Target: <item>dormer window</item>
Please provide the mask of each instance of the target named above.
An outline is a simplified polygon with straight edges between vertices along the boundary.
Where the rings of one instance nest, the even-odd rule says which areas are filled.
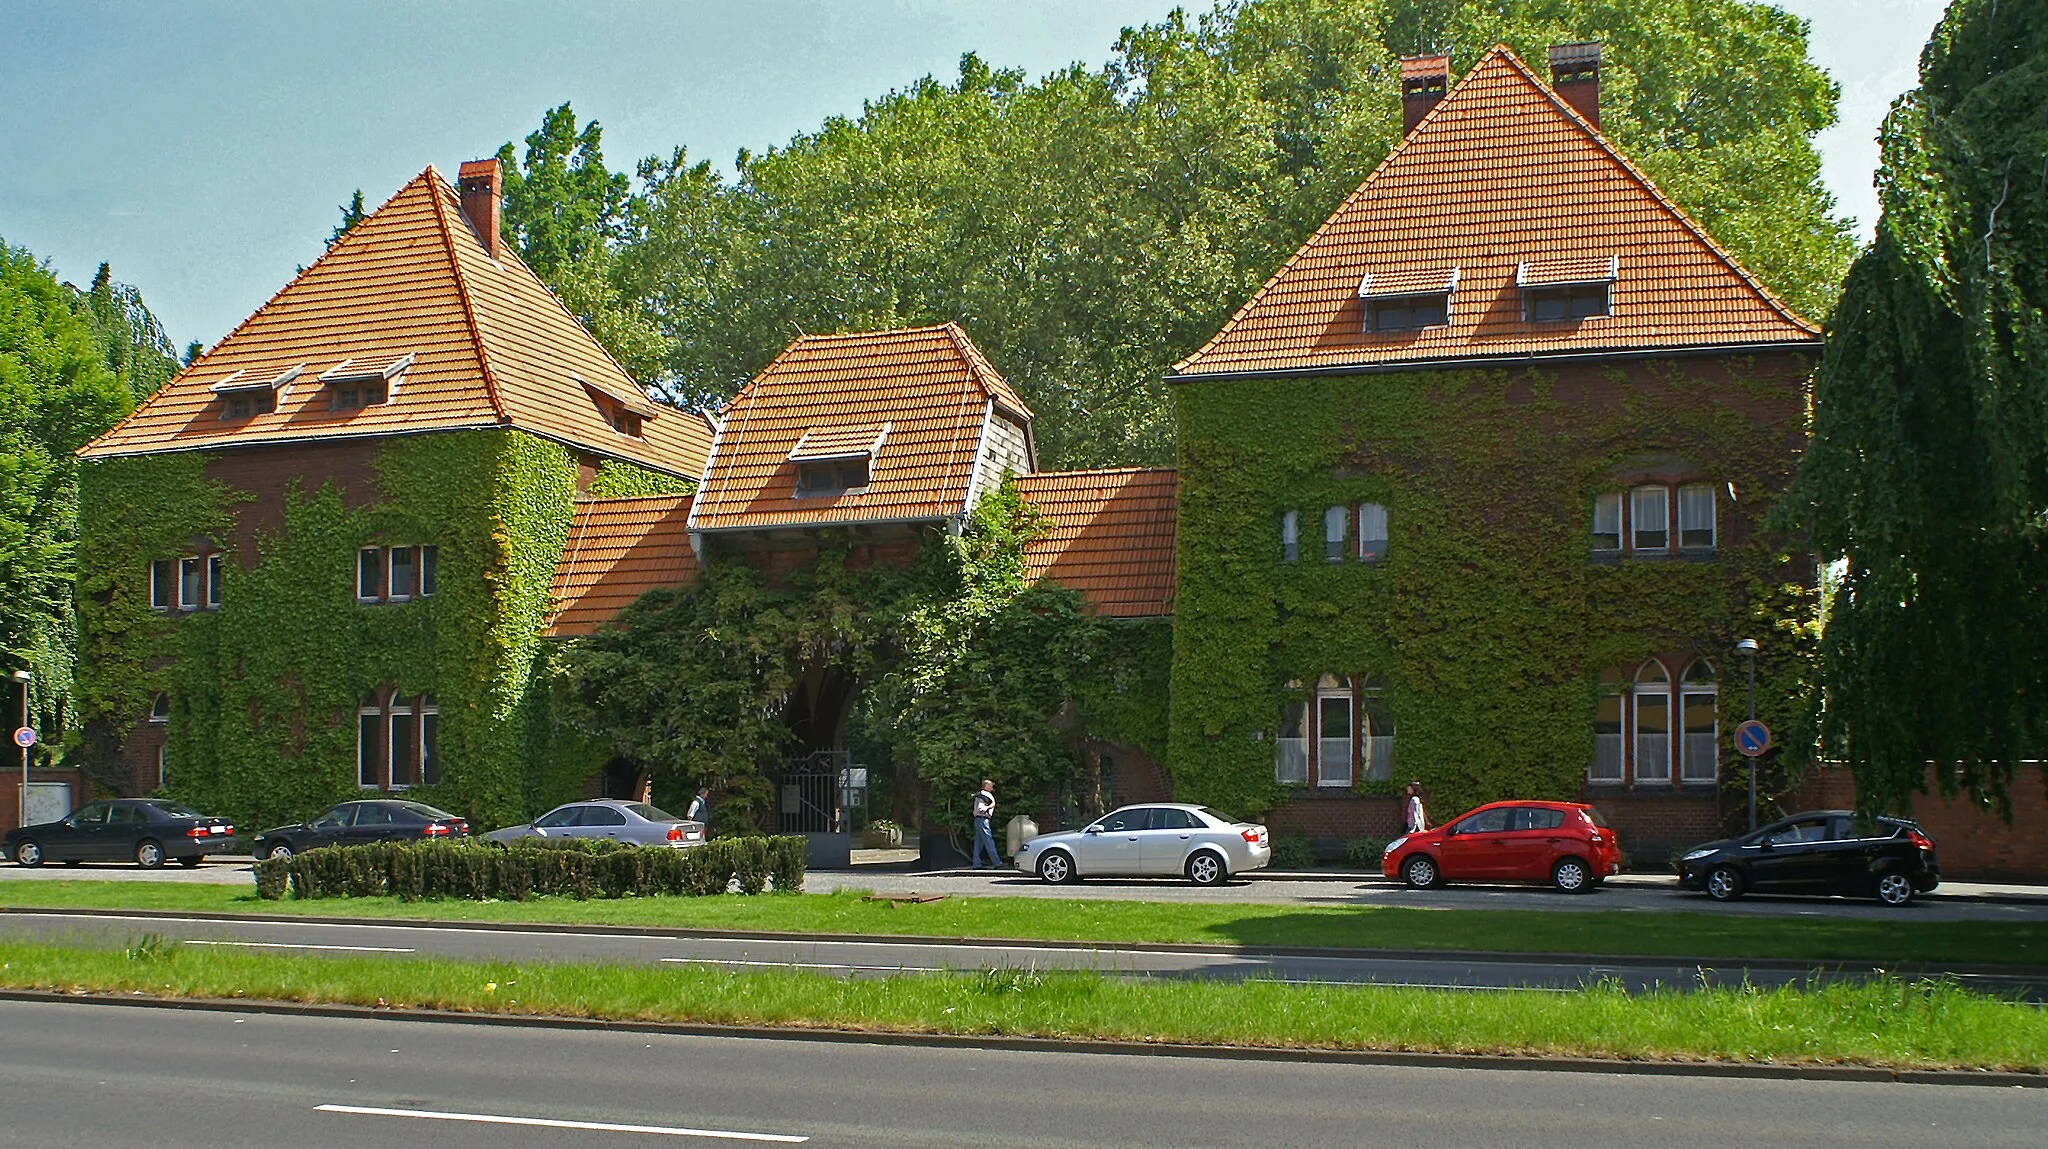
[[[643,438],[643,417],[639,413],[615,407],[610,413],[610,421],[613,428],[617,433],[635,438]]]
[[[812,429],[806,431],[789,453],[788,459],[796,465],[795,495],[799,497],[835,495],[863,491],[871,481],[871,465],[887,437],[891,426],[886,424]]]
[[[415,355],[349,357],[320,375],[319,380],[328,390],[330,411],[354,410],[387,403],[396,395],[405,371],[415,361]]]
[[[1618,255],[1603,259],[1567,259],[1521,262],[1517,267],[1516,283],[1522,294],[1524,322],[1536,323],[1569,322],[1608,316],[1612,311],[1612,287],[1618,277]]]
[[[616,385],[600,385],[573,373],[570,378],[583,387],[602,417],[615,433],[635,439],[644,438],[644,422],[657,417],[661,409],[644,395]]]
[[[222,399],[221,416],[222,420],[244,420],[275,411],[282,395],[288,394],[290,385],[298,376],[305,365],[301,364],[278,371],[269,369],[246,369],[238,370],[213,384],[210,390]]]
[[[1361,281],[1359,294],[1364,303],[1364,331],[1368,333],[1388,333],[1420,330],[1448,324],[1451,315],[1452,299],[1459,277],[1458,268],[1437,270],[1367,273]]]
[[[797,493],[801,495],[821,495],[838,494],[867,487],[870,482],[868,460],[864,457],[806,462],[798,465]]]

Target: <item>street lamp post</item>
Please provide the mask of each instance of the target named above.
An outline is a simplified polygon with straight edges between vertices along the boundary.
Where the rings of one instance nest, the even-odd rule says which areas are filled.
[[[1755,659],[1760,649],[1757,640],[1745,638],[1736,644],[1735,650],[1744,657],[1747,665],[1748,699],[1748,719],[1754,723],[1756,716],[1755,687]],[[1748,756],[1748,828],[1752,833],[1757,827],[1757,757]]]
[[[25,828],[28,824],[27,804],[29,785],[29,747],[23,744],[20,748],[22,772],[21,785],[18,805],[19,825]],[[20,669],[13,672],[12,677],[21,684],[22,708],[22,728],[28,727],[30,720],[30,684],[33,676],[28,669]]]

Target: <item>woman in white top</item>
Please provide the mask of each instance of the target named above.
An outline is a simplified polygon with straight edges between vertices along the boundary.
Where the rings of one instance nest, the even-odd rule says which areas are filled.
[[[1412,781],[1406,787],[1406,808],[1405,815],[1406,831],[1411,834],[1421,832],[1427,829],[1427,822],[1418,782]]]

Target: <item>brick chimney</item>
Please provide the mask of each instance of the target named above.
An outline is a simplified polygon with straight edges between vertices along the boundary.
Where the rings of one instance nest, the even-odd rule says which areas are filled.
[[[502,177],[498,160],[494,159],[467,161],[460,166],[458,184],[463,214],[492,259],[500,258],[502,244],[500,222]]]
[[[1548,50],[1552,86],[1556,92],[1596,129],[1600,127],[1600,73],[1603,45],[1596,41],[1553,45]]]
[[[1405,134],[1413,131],[1418,124],[1443,97],[1448,89],[1450,61],[1446,55],[1403,57],[1400,62]]]

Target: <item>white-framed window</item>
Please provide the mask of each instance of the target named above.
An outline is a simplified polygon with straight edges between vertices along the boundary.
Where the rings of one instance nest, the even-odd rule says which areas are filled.
[[[392,547],[387,550],[387,600],[394,602],[408,601],[413,596],[416,584],[416,551],[409,547]]]
[[[1329,562],[1342,562],[1345,556],[1345,545],[1349,515],[1348,508],[1341,506],[1333,506],[1326,509],[1324,517],[1324,535],[1326,558]]]
[[[438,750],[438,706],[433,696],[423,696],[418,703],[420,759],[420,784],[427,786],[439,786],[441,779],[441,762]]]
[[[1288,785],[1307,785],[1308,779],[1307,716],[1309,707],[1306,701],[1295,699],[1283,703],[1276,742],[1275,776],[1276,782]]]
[[[364,789],[382,789],[383,711],[376,698],[372,697],[361,702],[358,711],[358,785]]]
[[[422,597],[431,597],[437,592],[438,547],[434,545],[424,545],[419,548],[419,562],[417,594]]]
[[[418,750],[415,741],[414,712],[403,697],[394,696],[390,702],[387,721],[388,785],[391,790],[407,789],[413,784]]]
[[[1395,730],[1383,680],[1376,676],[1366,676],[1360,680],[1358,695],[1362,769],[1365,779],[1373,781],[1391,781]]]
[[[1388,513],[1385,505],[1374,503],[1360,504],[1357,512],[1358,530],[1358,558],[1364,562],[1376,562],[1385,557],[1388,549]]]
[[[1451,313],[1450,292],[1433,292],[1416,295],[1384,297],[1367,301],[1366,331],[1373,332],[1410,331],[1446,324]]]
[[[1354,745],[1354,702],[1350,680],[1339,676],[1325,674],[1318,683],[1315,701],[1317,736],[1317,785],[1323,787],[1348,787],[1352,784]]]
[[[205,561],[198,557],[186,557],[178,560],[178,588],[177,609],[189,611],[202,609],[205,605]]]
[[[356,597],[361,602],[375,602],[382,600],[383,582],[383,565],[380,549],[372,547],[359,548],[356,583]]]
[[[1634,756],[1634,777],[1638,784],[1667,784],[1671,781],[1672,751],[1672,691],[1668,673],[1659,661],[1652,659],[1644,664],[1637,673],[1633,694]]]
[[[1619,672],[1603,676],[1600,695],[1596,704],[1594,723],[1594,756],[1588,775],[1588,782],[1599,784],[1619,784],[1625,781],[1625,763],[1623,715],[1626,698]]]
[[[1631,549],[1639,553],[1660,553],[1670,551],[1669,488],[1661,485],[1648,485],[1634,488],[1631,499]]]
[[[173,595],[173,563],[169,560],[158,560],[150,562],[148,571],[150,603],[152,610],[168,612],[171,608]]]
[[[153,697],[148,717],[149,722],[161,724],[169,722],[171,707],[169,696],[166,692],[159,692]]]
[[[1691,483],[1678,488],[1679,547],[1689,550],[1713,549],[1716,545],[1716,501],[1714,485],[1706,483]]]
[[[1620,552],[1622,545],[1623,495],[1618,491],[1600,493],[1595,496],[1592,516],[1591,547],[1594,552]]]
[[[222,555],[217,552],[207,556],[206,581],[207,585],[206,602],[208,609],[219,609],[222,602],[222,584],[223,562]]]
[[[1283,561],[1292,562],[1297,561],[1299,556],[1299,513],[1294,510],[1288,510],[1283,513],[1281,520],[1281,540]]]
[[[1713,668],[1704,659],[1697,659],[1685,671],[1681,685],[1681,728],[1682,732],[1680,778],[1682,783],[1711,783],[1718,779],[1718,686]]]

